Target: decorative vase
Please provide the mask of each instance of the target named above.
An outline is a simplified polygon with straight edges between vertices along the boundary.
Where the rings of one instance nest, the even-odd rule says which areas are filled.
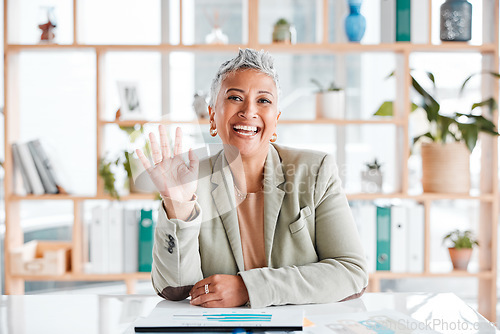
[[[453,193],[468,194],[470,189],[470,153],[465,144],[461,142],[454,142],[445,144],[432,142],[433,143],[422,143],[421,151],[422,161],[422,184],[424,192]]]
[[[362,192],[371,193],[381,193],[383,184],[383,174],[381,170],[369,169],[371,170],[363,171],[361,173],[361,186]]]
[[[349,15],[345,18],[345,31],[349,41],[354,42],[360,42],[365,32],[366,26],[366,20],[364,16],[360,12],[362,0],[348,0],[348,3],[350,11]]]
[[[274,25],[274,28],[272,36],[273,43],[277,43],[294,44],[296,43],[296,31],[293,25],[286,23],[288,24],[278,24]]]
[[[336,119],[343,119],[345,112],[345,93],[343,89],[338,91],[329,91],[318,93],[316,95],[316,116],[319,120],[321,118]]]
[[[440,12],[440,39],[443,41],[469,41],[471,37],[472,5],[466,0],[446,0],[446,2],[441,5]]]
[[[472,254],[473,249],[471,248],[464,248],[460,249],[452,248],[448,248],[453,267],[456,270],[467,270],[468,265]]]

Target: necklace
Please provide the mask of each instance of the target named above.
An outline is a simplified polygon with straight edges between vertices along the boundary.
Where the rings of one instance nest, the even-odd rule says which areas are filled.
[[[235,184],[234,183],[235,194],[239,201],[242,201],[246,199],[247,195],[248,194],[242,194],[240,190],[237,188]]]

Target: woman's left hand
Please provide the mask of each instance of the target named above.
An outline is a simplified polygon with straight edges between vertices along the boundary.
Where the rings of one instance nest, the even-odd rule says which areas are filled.
[[[206,278],[196,283],[190,291],[191,301],[191,305],[198,305],[204,307],[216,308],[227,307],[237,307],[245,304],[249,299],[247,290],[242,278],[238,275],[227,275],[217,274]]]

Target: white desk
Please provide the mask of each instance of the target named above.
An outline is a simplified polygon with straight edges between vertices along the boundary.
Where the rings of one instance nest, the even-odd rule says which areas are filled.
[[[132,323],[137,318],[148,314],[162,298],[154,296],[123,295],[28,295],[24,296],[2,296],[0,307],[0,334],[28,334],[35,333],[94,334],[134,333]],[[400,312],[428,325],[428,328],[444,333],[500,333],[495,327],[456,296],[449,293],[438,294],[374,293],[365,293],[361,298],[341,303],[285,306],[289,308],[301,308],[305,310],[305,317],[317,318],[323,315],[327,320],[329,316],[341,313],[367,312],[387,310],[394,310]],[[306,327],[304,332],[315,333],[312,327]],[[174,308],[177,302],[171,302]]]

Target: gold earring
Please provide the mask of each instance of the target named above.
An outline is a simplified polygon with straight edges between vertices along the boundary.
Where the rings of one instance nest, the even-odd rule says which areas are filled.
[[[277,138],[277,134],[275,133],[274,133],[271,138],[270,141],[271,142],[273,143],[276,142]]]
[[[216,137],[218,132],[217,133],[217,129],[216,128],[212,128],[211,126],[210,130],[210,134],[212,137]]]

